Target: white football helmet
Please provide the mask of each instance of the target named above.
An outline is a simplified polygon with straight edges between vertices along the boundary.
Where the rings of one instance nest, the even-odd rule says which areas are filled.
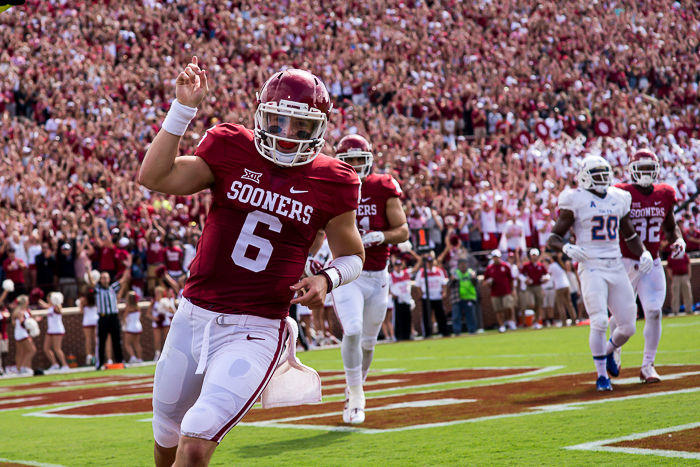
[[[589,155],[584,158],[576,178],[579,187],[585,189],[595,191],[602,194],[607,192],[607,188],[612,184],[612,169],[609,163],[601,156]]]

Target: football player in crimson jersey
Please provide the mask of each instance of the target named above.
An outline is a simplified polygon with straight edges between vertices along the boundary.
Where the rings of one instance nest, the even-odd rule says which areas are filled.
[[[636,152],[632,157],[628,169],[632,183],[619,183],[617,187],[630,193],[632,198],[629,216],[638,235],[654,259],[653,267],[649,273],[641,274],[639,270],[639,257],[632,252],[624,242],[620,243],[623,261],[633,288],[640,299],[645,316],[644,335],[645,344],[640,375],[641,380],[648,383],[659,382],[659,376],[653,365],[661,334],[661,312],[666,293],[666,279],[659,255],[661,231],[672,246],[672,256],[676,257],[684,255],[685,245],[680,229],[676,223],[672,209],[676,203],[675,190],[667,184],[655,184],[658,178],[660,166],[657,156],[647,148]],[[611,332],[617,327],[614,317],[610,322]]]
[[[639,270],[643,273],[650,271],[654,260],[639,238],[630,219],[631,197],[628,192],[611,186],[612,169],[604,157],[589,155],[584,158],[577,176],[578,189],[566,190],[559,195],[559,217],[547,242],[549,248],[562,252],[579,263],[578,272],[581,282],[581,292],[590,320],[589,344],[597,372],[596,386],[598,391],[612,391],[612,386],[606,371],[612,376],[619,376],[619,363],[613,350],[620,347],[635,333],[636,307],[633,290],[622,262],[618,237],[624,240],[639,260]],[[618,325],[606,343],[609,308]],[[563,238],[573,226],[577,244],[567,243]]]
[[[343,328],[343,336],[341,344],[341,353],[346,375],[346,400],[343,412],[344,423],[358,424],[364,421],[365,400],[363,387],[372,359],[379,332],[387,310],[389,277],[387,270],[390,244],[398,244],[407,240],[409,232],[405,215],[400,201],[401,187],[389,174],[370,174],[373,161],[372,149],[368,141],[360,135],[347,135],[340,140],[336,148],[336,158],[346,162],[355,169],[361,180],[360,198],[357,213],[357,220],[365,250],[365,263],[359,278],[352,283],[336,289],[331,293],[335,309]]]
[[[213,199],[178,310],[174,317],[154,378],[153,421],[156,466],[207,465],[218,443],[262,394],[277,405],[320,400],[320,380],[314,371],[300,365],[294,356],[294,346],[287,346],[287,358],[295,372],[294,385],[303,377],[314,383],[312,393],[301,390],[265,389],[279,363],[286,338],[295,328],[287,319],[290,302],[313,307],[321,306],[327,292],[358,277],[364,260],[362,241],[354,221],[360,189],[357,174],[349,165],[320,153],[331,107],[328,91],[316,76],[302,70],[290,69],[273,74],[259,92],[254,131],[236,124],[223,123],[208,130],[193,155],[178,156],[179,141],[208,91],[208,77],[195,58],[176,78],[176,97],[160,130],[147,151],[138,175],[139,183],[153,190],[174,195],[188,195],[210,188]],[[326,269],[301,280],[309,248],[320,229],[325,230],[334,259]]]

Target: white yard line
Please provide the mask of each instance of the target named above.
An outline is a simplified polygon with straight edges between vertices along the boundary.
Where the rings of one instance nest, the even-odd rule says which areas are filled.
[[[65,467],[59,464],[51,464],[32,461],[1,458],[0,457],[0,462],[22,464],[39,467]]]
[[[661,429],[651,430],[649,431],[616,438],[601,440],[565,447],[565,449],[572,450],[624,453],[642,455],[652,455],[666,457],[690,459],[700,459],[700,453],[696,452],[678,451],[673,450],[641,448],[608,446],[606,445],[626,441],[637,440],[668,433],[700,427],[700,423],[688,423],[690,424],[679,425]]]
[[[609,398],[597,400],[573,402],[565,404],[556,404],[533,407],[530,411],[508,414],[481,417],[454,421],[423,424],[387,429],[369,429],[356,427],[315,425],[308,425],[297,423],[288,423],[307,418],[313,418],[334,415],[340,416],[339,412],[314,415],[303,417],[294,417],[257,422],[243,423],[241,424],[260,427],[270,427],[304,429],[314,429],[328,431],[352,431],[367,434],[372,434],[440,427],[469,423],[476,423],[491,420],[526,416],[581,409],[585,406],[637,399],[642,399],[660,396],[700,392],[700,387],[672,391],[667,391],[652,393]]]

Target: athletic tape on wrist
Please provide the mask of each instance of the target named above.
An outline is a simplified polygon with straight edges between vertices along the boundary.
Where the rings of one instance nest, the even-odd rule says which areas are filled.
[[[163,122],[162,127],[163,129],[172,134],[178,136],[182,136],[185,132],[190,122],[196,115],[198,109],[181,104],[176,98],[172,103],[167,115]]]
[[[328,284],[327,293],[334,289],[338,287],[341,283],[342,279],[340,273],[337,268],[333,267],[329,267],[331,268],[324,269],[319,273],[324,276]]]

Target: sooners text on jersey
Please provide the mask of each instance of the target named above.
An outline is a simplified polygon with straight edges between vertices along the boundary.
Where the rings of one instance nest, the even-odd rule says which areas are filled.
[[[357,211],[357,223],[360,230],[365,232],[388,230],[390,226],[386,211],[387,199],[394,197],[401,197],[402,191],[397,181],[387,174],[370,174],[363,180],[360,192],[360,200]],[[372,271],[382,270],[386,267],[389,256],[389,246],[385,244],[365,249],[365,261],[363,270]]]
[[[321,154],[309,164],[293,167],[280,167],[260,156],[254,146],[253,132],[240,125],[224,123],[209,130],[195,151],[209,166],[215,178],[212,189],[213,203],[207,217],[183,295],[196,305],[212,311],[227,313],[244,313],[275,319],[287,316],[292,294],[289,288],[302,276],[308,252],[318,230],[324,228],[331,218],[357,208],[359,181],[355,172],[349,165]]]
[[[633,183],[619,183],[617,187],[630,193],[632,197],[631,207],[629,217],[646,248],[654,258],[658,257],[662,233],[662,224],[667,214],[671,212],[676,202],[675,190],[668,184],[653,185],[653,191],[647,195],[643,194]],[[625,241],[621,241],[620,245],[623,258],[638,259],[629,249]]]

